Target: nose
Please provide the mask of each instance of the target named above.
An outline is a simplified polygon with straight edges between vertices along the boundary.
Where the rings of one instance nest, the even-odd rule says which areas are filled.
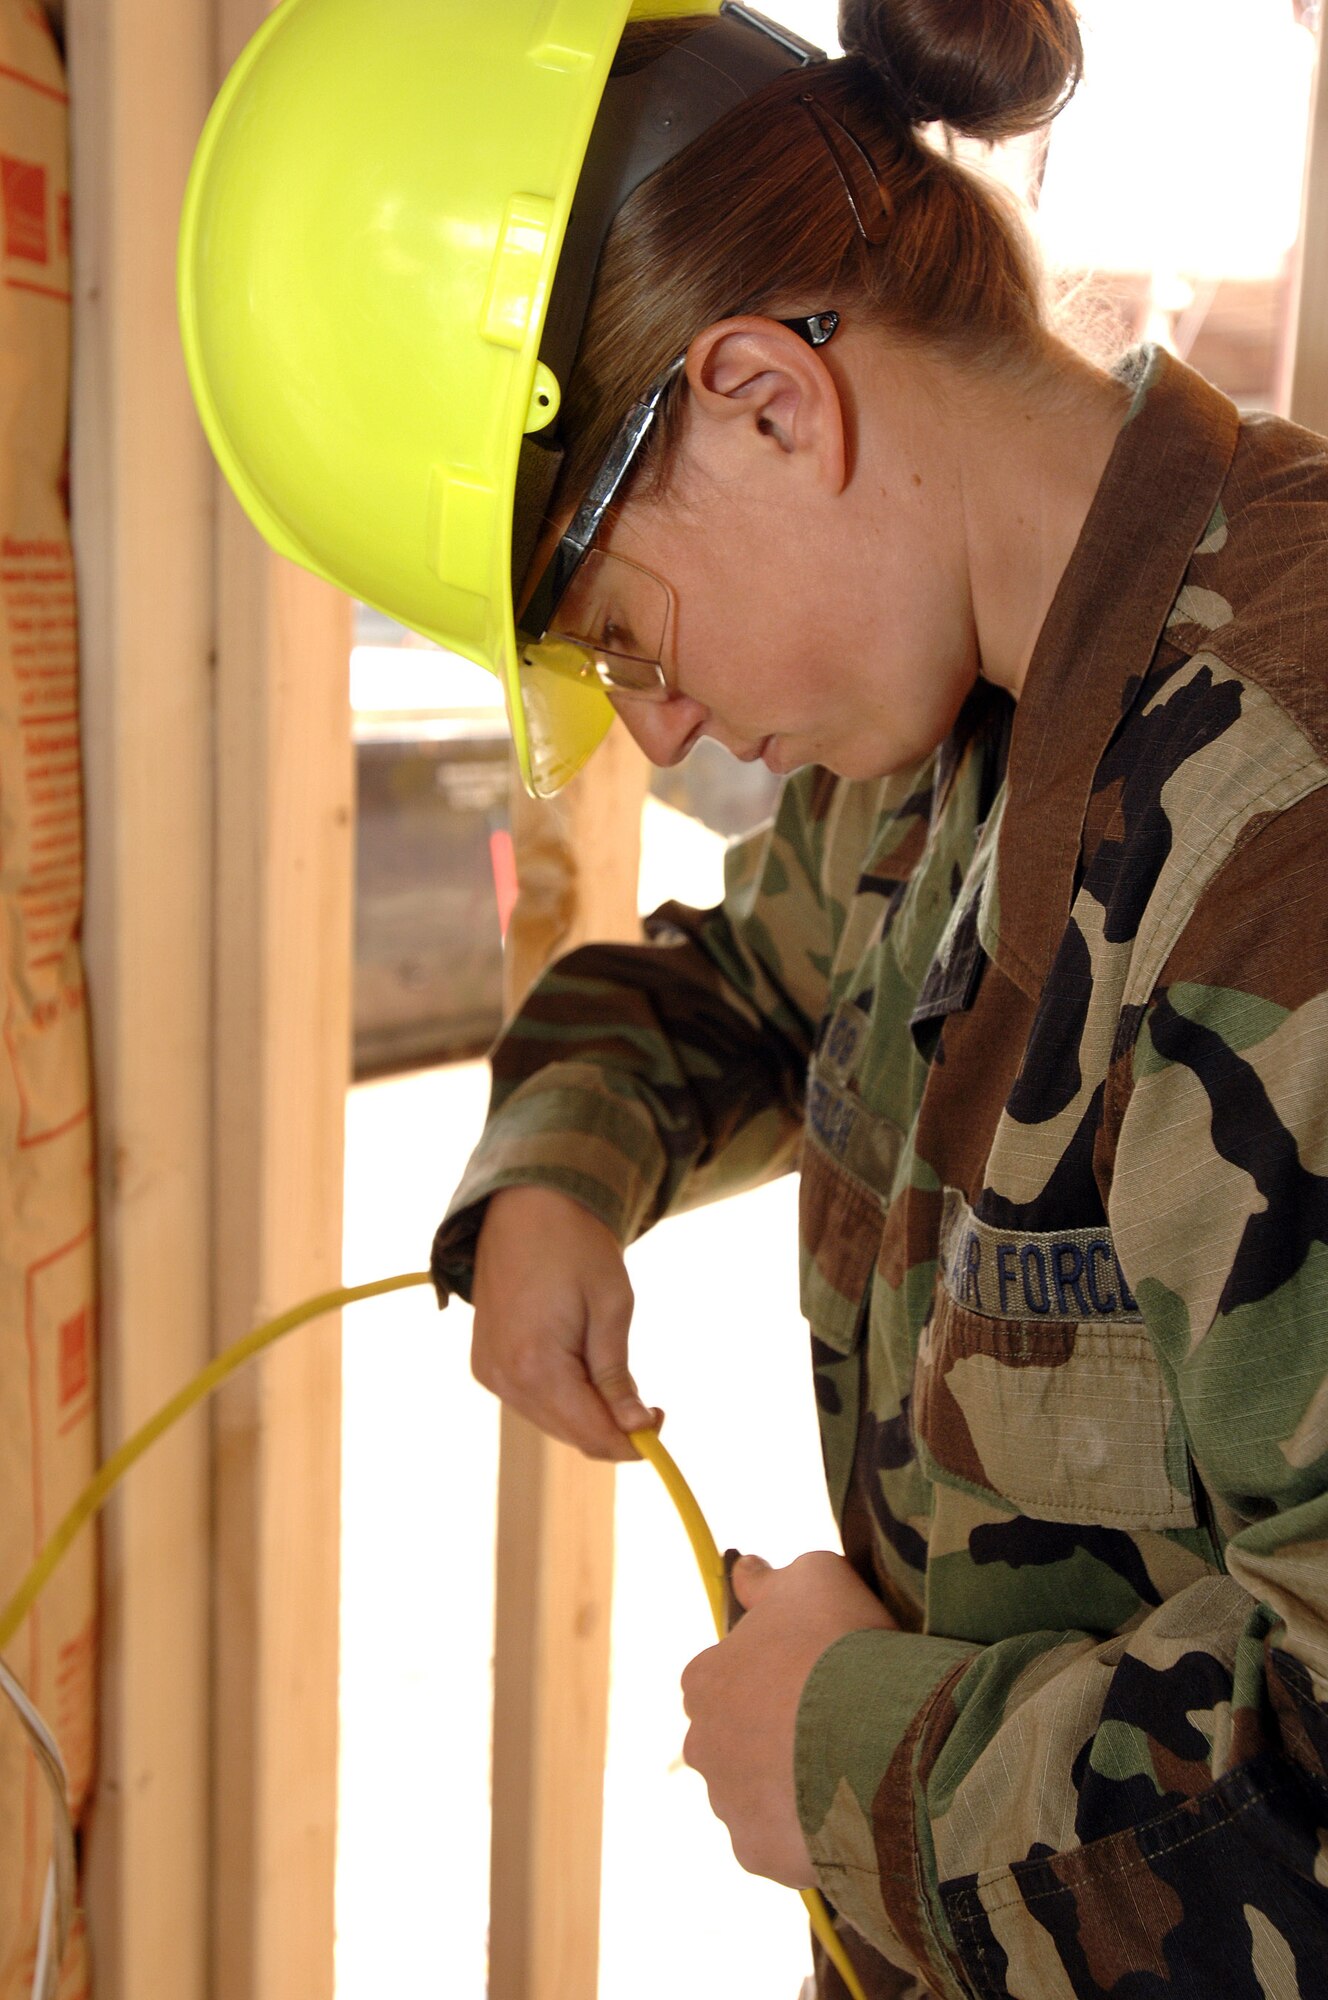
[[[673,693],[662,701],[650,701],[621,697],[614,699],[614,706],[629,732],[652,764],[665,767],[679,763],[691,748],[708,720],[709,712],[705,706],[688,696]]]

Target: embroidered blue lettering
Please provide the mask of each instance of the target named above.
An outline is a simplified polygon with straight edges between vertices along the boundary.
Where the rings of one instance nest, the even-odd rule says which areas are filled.
[[[1115,1273],[1120,1293],[1122,1309],[1129,1312],[1137,1313],[1139,1309],[1137,1301],[1132,1294],[1126,1280],[1118,1256],[1115,1260]]]
[[[946,1189],[939,1257],[942,1283],[955,1303],[985,1316],[1031,1323],[1044,1320],[1086,1323],[1142,1317],[1122,1271],[1108,1227],[1102,1222],[1075,1229],[1067,1222],[1064,1231],[1009,1231],[980,1219],[957,1189]],[[856,1099],[842,1092],[847,1104],[856,1107]]]
[[[967,1238],[964,1270],[960,1295],[961,1301],[971,1300],[980,1312],[984,1309],[980,1289],[980,1274],[982,1258],[982,1248],[978,1233],[974,1230],[969,1230]]]
[[[1111,1246],[1107,1241],[1099,1240],[1088,1245],[1085,1262],[1085,1274],[1087,1289],[1094,1311],[1102,1315],[1110,1315],[1120,1310],[1115,1290],[1099,1291],[1098,1263],[1110,1268],[1114,1265]]]
[[[808,1115],[813,1131],[825,1146],[838,1157],[843,1157],[856,1120],[856,1111],[850,1103],[839,1097],[817,1077],[810,1080],[808,1095]]]
[[[996,1247],[996,1258],[1000,1316],[1007,1316],[1010,1290],[1017,1282],[1016,1255],[1015,1246],[1008,1242],[1000,1242]]]
[[[1058,1313],[1061,1318],[1086,1318],[1089,1309],[1081,1292],[1081,1282],[1084,1271],[1084,1256],[1075,1244],[1066,1242],[1059,1242],[1052,1246],[1052,1264]],[[1067,1305],[1067,1296],[1074,1298],[1074,1311]]]
[[[855,1055],[860,1037],[860,1026],[851,1016],[839,1015],[832,1024],[827,1042],[827,1053],[830,1060],[841,1071],[847,1068]]]
[[[1020,1251],[1023,1288],[1027,1306],[1035,1315],[1044,1316],[1050,1311],[1050,1293],[1046,1263],[1041,1247],[1032,1243],[1026,1243]],[[1036,1272],[1036,1288],[1033,1280]]]

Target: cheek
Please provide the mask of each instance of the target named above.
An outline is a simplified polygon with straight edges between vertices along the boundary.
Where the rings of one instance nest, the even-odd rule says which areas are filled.
[[[765,731],[798,718],[809,720],[818,711],[816,655],[802,630],[803,605],[795,598],[777,606],[764,597],[751,598],[737,585],[710,593],[695,592],[677,608],[675,666],[679,686],[720,719]]]

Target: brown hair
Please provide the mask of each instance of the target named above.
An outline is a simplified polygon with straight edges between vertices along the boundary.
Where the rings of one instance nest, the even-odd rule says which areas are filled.
[[[601,259],[587,325],[564,404],[568,453],[559,487],[570,498],[584,490],[624,413],[651,380],[705,325],[740,312],[788,316],[833,308],[911,343],[951,350],[993,366],[1031,354],[1042,327],[1039,274],[1017,213],[1001,193],[925,141],[918,128],[942,120],[952,131],[989,141],[1033,130],[1053,116],[1077,84],[1083,56],[1071,0],[841,0],[843,58],[791,72],[734,109],[635,191],[616,219]],[[863,233],[825,132],[841,126],[872,163],[888,227]],[[683,397],[674,390],[637,473],[638,489],[662,482],[676,450]],[[700,21],[629,25],[618,61],[635,68]]]

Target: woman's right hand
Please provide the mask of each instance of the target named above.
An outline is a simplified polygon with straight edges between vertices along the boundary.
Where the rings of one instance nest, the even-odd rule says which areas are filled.
[[[637,1457],[627,1432],[657,1426],[660,1416],[642,1404],[626,1362],[633,1296],[620,1246],[611,1231],[576,1200],[547,1188],[524,1186],[501,1190],[490,1198],[477,1243],[474,1269],[472,1367],[478,1381],[547,1433],[598,1459],[630,1460]]]

